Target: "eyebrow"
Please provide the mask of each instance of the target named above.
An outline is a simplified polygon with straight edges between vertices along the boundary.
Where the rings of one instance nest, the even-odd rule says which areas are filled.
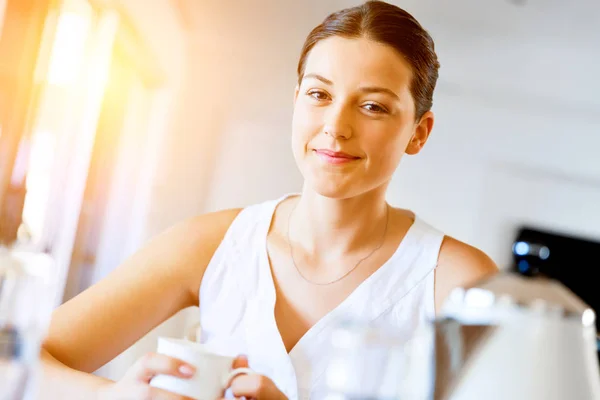
[[[327,79],[320,75],[315,73],[310,73],[305,75],[304,74],[303,80],[307,78],[313,78],[318,80],[328,85],[333,85],[333,83],[332,81]]]
[[[398,100],[399,100],[399,96],[391,90],[383,87],[373,86],[363,87],[359,88],[359,91],[366,93],[382,93],[387,94]],[[314,73],[309,73],[304,76],[303,79],[310,78],[316,79],[328,85],[333,85],[332,81],[318,74]]]

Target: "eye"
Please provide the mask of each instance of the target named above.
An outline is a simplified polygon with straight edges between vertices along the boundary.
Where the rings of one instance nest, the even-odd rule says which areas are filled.
[[[329,99],[329,95],[325,92],[321,90],[318,90],[314,89],[307,92],[307,95],[318,101],[322,101],[327,100]]]
[[[363,108],[370,112],[375,113],[388,113],[388,110],[384,107],[378,104],[374,103],[368,103],[364,105]]]

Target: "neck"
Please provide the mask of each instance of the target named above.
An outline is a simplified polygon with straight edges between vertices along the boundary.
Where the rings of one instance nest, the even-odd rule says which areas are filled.
[[[292,212],[290,223],[296,240],[307,252],[314,254],[325,254],[335,257],[372,247],[374,243],[381,241],[388,216],[387,203],[385,199],[386,185],[355,197],[344,199],[333,199],[322,196],[305,187],[299,200]]]

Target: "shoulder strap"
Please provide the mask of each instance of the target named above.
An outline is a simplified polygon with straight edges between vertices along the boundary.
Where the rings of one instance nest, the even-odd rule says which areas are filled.
[[[264,202],[248,206],[241,211],[232,222],[223,239],[210,261],[204,274],[200,288],[200,301],[208,300],[218,293],[224,284],[231,285],[241,281],[246,285],[260,273],[262,252],[266,252],[266,238],[274,210],[283,198]],[[234,272],[229,270],[235,268]]]
[[[418,219],[420,226],[420,240],[422,251],[422,258],[420,265],[427,269],[425,280],[425,294],[424,305],[426,318],[430,320],[434,319],[436,315],[435,298],[435,269],[437,268],[439,256],[442,244],[445,237],[445,234],[422,220]]]

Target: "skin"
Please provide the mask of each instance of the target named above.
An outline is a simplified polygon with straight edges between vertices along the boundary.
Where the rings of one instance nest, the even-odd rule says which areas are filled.
[[[277,294],[275,317],[285,347],[289,351],[315,323],[340,303],[393,254],[414,221],[414,215],[409,211],[390,207],[385,200],[386,191],[395,170],[404,156],[418,154],[427,141],[434,125],[434,116],[431,111],[416,119],[414,102],[410,94],[411,68],[393,48],[367,40],[334,37],[322,41],[313,48],[307,60],[304,78],[295,90],[292,136],[292,152],[305,180],[301,196],[287,198],[277,207],[268,236],[268,251]],[[148,355],[134,365],[120,382],[109,382],[88,374],[116,356],[153,328],[184,308],[198,304],[198,293],[205,269],[229,226],[240,210],[236,209],[202,215],[183,222],[155,238],[106,278],[56,310],[43,349],[45,369],[44,391],[58,397],[89,399],[92,392],[102,399],[182,399],[177,396],[151,389],[147,384],[153,375],[163,373],[184,376],[180,369],[185,363],[154,354]],[[479,250],[447,236],[442,244],[435,276],[435,303],[438,310],[451,290],[493,274],[498,270],[492,260]],[[233,379],[232,388],[235,396],[259,399],[281,399],[286,398],[270,379],[256,374]],[[341,165],[314,151],[320,149],[342,151],[356,158]],[[343,276],[380,245],[377,250],[341,280],[325,286],[311,284],[299,274],[314,282],[329,282]],[[240,356],[235,366],[247,366],[247,360]],[[289,250],[291,244],[296,265],[292,263]]]

